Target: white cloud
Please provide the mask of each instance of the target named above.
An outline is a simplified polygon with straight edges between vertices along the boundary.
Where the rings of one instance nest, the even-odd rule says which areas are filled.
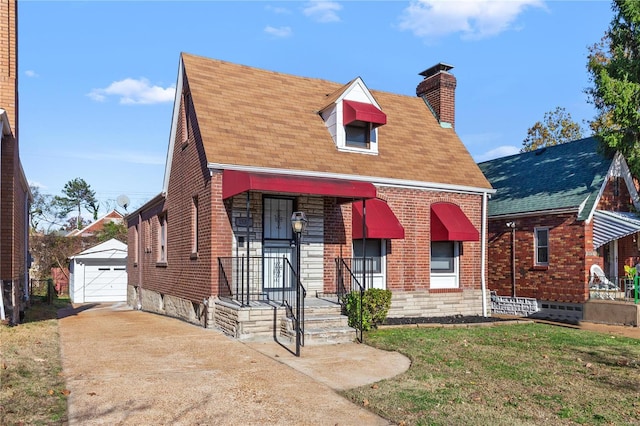
[[[264,8],[268,11],[270,11],[276,14],[291,14],[291,11],[288,9],[283,7],[279,7],[268,5]]]
[[[342,5],[334,1],[316,0],[308,2],[303,11],[304,15],[322,23],[339,22],[340,18],[337,13],[342,9]]]
[[[137,79],[127,78],[125,79],[111,83],[107,88],[101,89],[94,89],[86,95],[96,101],[101,102],[106,100],[107,96],[114,96],[119,97],[120,104],[153,104],[167,102],[173,102],[175,94],[175,87],[172,86],[165,88],[158,86],[152,86],[146,78]]]
[[[267,26],[264,30],[267,34],[280,38],[284,38],[288,37],[292,35],[292,29],[289,27],[281,27],[277,28],[269,26]]]
[[[26,70],[25,73],[26,76],[32,78],[39,77],[39,76],[35,71],[31,70]]]
[[[490,37],[513,28],[514,20],[529,7],[547,8],[542,0],[514,0],[510,1],[480,0],[449,1],[439,0],[414,0],[404,11],[400,19],[399,29],[411,31],[415,36],[430,40],[454,33],[461,33],[461,39],[480,39]]]
[[[520,148],[514,146],[507,145],[503,146],[500,146],[480,155],[474,157],[474,160],[479,163],[482,162],[498,158],[516,154],[520,153]]]

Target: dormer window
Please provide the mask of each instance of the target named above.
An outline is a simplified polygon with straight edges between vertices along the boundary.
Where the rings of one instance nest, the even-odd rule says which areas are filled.
[[[372,143],[376,143],[377,140],[376,131],[370,122],[355,121],[345,126],[345,143],[347,147],[351,147],[365,149],[370,149]]]
[[[367,150],[377,152],[377,132],[376,128],[382,125],[386,124],[386,115],[374,105],[366,103],[348,100],[343,100],[343,123],[345,134],[345,147]]]
[[[329,95],[331,101],[319,110],[319,114],[328,130],[338,150],[343,152],[374,155],[378,155],[378,148],[380,137],[378,127],[385,125],[387,121],[387,116],[380,108],[376,100],[368,90],[361,79],[357,78],[341,89]]]

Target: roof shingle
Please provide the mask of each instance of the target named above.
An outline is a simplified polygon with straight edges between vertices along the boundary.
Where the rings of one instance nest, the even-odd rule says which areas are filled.
[[[421,98],[376,91],[370,91],[387,117],[387,124],[379,128],[379,155],[369,155],[338,151],[319,113],[346,85],[318,79],[289,75],[183,53],[184,75],[188,83],[208,163],[228,164],[387,178],[490,189],[490,185],[453,129],[445,129],[441,127]]]

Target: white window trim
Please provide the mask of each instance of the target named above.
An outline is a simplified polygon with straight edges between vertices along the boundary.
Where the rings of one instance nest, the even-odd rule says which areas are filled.
[[[453,241],[454,245],[454,265],[453,263],[454,271],[452,272],[430,272],[430,289],[454,289],[459,288],[460,284],[459,274],[460,268],[459,262],[460,256],[460,242],[456,241]]]
[[[550,240],[550,227],[534,227],[534,266],[549,266],[550,246],[549,244]],[[547,262],[540,262],[538,259],[538,231],[546,231],[547,237],[547,243],[546,247],[547,253]]]
[[[159,221],[158,236],[158,254],[157,259],[158,263],[167,263],[167,219],[166,214],[163,214],[158,217]]]

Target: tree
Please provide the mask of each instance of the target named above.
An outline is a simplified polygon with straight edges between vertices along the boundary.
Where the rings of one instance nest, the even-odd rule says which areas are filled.
[[[103,228],[103,229],[97,232],[95,236],[99,242],[103,242],[114,238],[126,244],[127,243],[128,229],[124,223],[120,222],[105,222]]]
[[[565,108],[559,107],[554,110],[544,114],[543,122],[537,121],[527,132],[527,136],[524,140],[520,152],[529,152],[545,146],[552,146],[580,139],[582,138],[582,129],[580,125],[573,120],[570,114],[566,112]]]
[[[640,147],[639,143],[640,131],[640,2],[633,0],[615,0],[612,5],[614,16],[602,40],[590,48],[587,67],[593,86],[585,91],[598,111],[598,115],[592,124],[592,129],[597,129],[597,134],[604,148],[608,150],[619,151],[624,155],[634,176],[640,175]]]
[[[67,214],[75,209],[77,211],[76,222],[76,228],[81,229],[82,222],[81,211],[83,207],[93,214],[93,219],[97,221],[99,205],[95,195],[95,191],[91,190],[90,186],[82,178],[76,178],[66,183],[62,191],[65,196],[55,196],[54,201],[58,207]]]
[[[33,196],[33,200],[30,206],[29,217],[31,227],[33,231],[41,230],[49,232],[53,226],[63,226],[64,221],[67,213],[57,209],[52,196],[48,194],[44,194],[40,192],[40,188],[32,185],[30,188]]]

